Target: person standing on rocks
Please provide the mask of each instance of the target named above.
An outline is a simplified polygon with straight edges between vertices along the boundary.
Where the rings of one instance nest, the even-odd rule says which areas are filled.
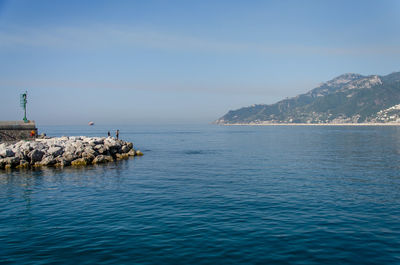
[[[116,139],[119,139],[119,130],[117,128],[116,135]]]
[[[112,136],[111,135],[109,130],[107,134],[108,134],[108,137]]]

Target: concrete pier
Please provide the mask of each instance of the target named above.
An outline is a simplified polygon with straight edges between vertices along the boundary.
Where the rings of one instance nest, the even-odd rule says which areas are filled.
[[[36,136],[37,134],[37,129],[34,121],[30,121],[26,123],[23,121],[0,121],[0,142],[17,141],[26,139],[30,139],[35,138],[31,136],[32,132],[33,130]]]

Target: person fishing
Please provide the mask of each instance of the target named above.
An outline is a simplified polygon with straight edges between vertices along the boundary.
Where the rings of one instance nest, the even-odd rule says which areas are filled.
[[[119,139],[119,130],[117,128],[116,133],[116,139]]]

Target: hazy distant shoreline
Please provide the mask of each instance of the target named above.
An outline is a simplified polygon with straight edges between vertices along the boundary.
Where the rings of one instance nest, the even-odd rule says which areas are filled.
[[[400,126],[400,123],[323,123],[319,124],[307,123],[263,123],[259,124],[255,123],[237,123],[233,124],[219,124],[217,125],[228,126]]]

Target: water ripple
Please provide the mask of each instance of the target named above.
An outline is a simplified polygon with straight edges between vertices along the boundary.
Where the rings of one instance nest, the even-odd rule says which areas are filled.
[[[0,173],[0,263],[11,264],[189,264],[400,264],[400,224],[400,181],[399,170],[400,136],[396,128],[278,127],[251,127],[241,128],[213,126],[184,127],[122,127],[121,133],[147,151],[142,158],[83,168],[49,169]],[[70,134],[102,135],[105,128],[75,127]],[[48,128],[47,135],[68,134],[68,128]]]

